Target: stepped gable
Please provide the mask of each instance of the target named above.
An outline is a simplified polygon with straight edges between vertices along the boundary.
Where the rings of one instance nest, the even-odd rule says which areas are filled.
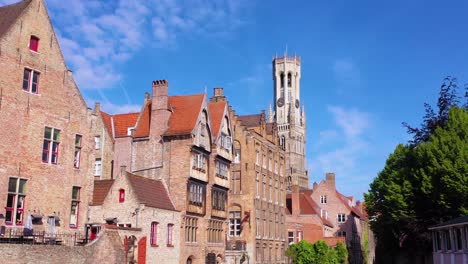
[[[33,0],[26,0],[13,4],[1,7],[0,8],[0,37],[2,37],[9,29],[15,22],[16,20],[29,5],[32,1]]]
[[[173,211],[177,211],[176,210],[172,202],[164,185],[161,181],[157,180],[150,179],[145,177],[133,174],[127,172],[126,175],[129,182],[136,196],[140,203],[144,204],[149,207],[164,209]]]
[[[255,114],[253,115],[249,115],[239,116],[238,119],[241,123],[243,126],[250,127],[256,127],[261,125],[262,118],[262,114]]]

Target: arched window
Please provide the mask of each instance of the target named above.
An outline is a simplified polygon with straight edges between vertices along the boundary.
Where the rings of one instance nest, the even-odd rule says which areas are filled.
[[[124,189],[120,189],[119,192],[119,203],[123,203],[125,200],[125,191]]]
[[[283,88],[284,86],[284,78],[285,76],[283,72],[280,74],[280,87]]]
[[[193,258],[189,257],[186,262],[186,264],[192,264],[192,259]]]
[[[288,87],[291,87],[292,85],[292,75],[290,71],[288,74]]]

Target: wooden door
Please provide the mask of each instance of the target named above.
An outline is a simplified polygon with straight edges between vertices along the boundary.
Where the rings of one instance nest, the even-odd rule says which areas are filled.
[[[137,250],[138,248],[138,258],[137,263],[140,264],[146,264],[146,244],[147,238],[145,237],[147,236],[143,237],[139,240]]]

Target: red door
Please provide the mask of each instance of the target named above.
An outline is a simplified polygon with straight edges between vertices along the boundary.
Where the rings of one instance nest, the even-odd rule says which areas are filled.
[[[146,237],[143,237],[139,240],[137,250],[138,248],[138,258],[137,263],[140,264],[146,264]]]

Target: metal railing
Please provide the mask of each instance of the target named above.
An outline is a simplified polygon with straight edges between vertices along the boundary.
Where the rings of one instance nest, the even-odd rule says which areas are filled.
[[[7,230],[6,229],[4,234],[0,234],[0,244],[19,244],[42,245],[56,245],[77,246],[81,246],[86,245],[88,241],[84,235],[80,232],[68,233],[60,233],[50,234],[43,231],[33,231],[18,229],[11,229]]]

